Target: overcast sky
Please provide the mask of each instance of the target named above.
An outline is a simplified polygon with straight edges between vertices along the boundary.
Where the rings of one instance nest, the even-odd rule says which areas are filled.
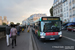
[[[7,16],[7,20],[11,22],[11,21],[14,22],[18,22],[22,23],[23,20],[29,17],[31,16],[29,15],[41,13],[43,14],[44,13],[48,15],[49,16],[50,15],[49,10],[52,6],[53,4],[53,0],[0,0],[0,16],[3,16],[1,17],[6,16]]]

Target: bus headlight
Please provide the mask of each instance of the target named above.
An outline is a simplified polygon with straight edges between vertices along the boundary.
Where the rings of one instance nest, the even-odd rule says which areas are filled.
[[[40,36],[45,36],[45,33],[44,32],[40,32]]]
[[[62,37],[62,31],[61,31],[58,33],[59,37]]]
[[[45,33],[44,32],[40,32],[40,38],[45,38]]]
[[[62,31],[61,31],[57,33],[59,34],[57,35],[62,35]]]
[[[59,35],[59,37],[62,37],[62,35]]]

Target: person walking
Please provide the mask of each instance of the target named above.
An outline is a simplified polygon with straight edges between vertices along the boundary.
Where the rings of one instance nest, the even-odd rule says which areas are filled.
[[[8,48],[10,44],[9,41],[10,43],[9,39],[10,40],[9,36],[11,27],[10,28],[10,24],[9,23],[6,27],[6,40],[7,46]]]
[[[28,28],[27,32],[30,32],[30,26],[28,26]]]
[[[17,29],[16,30],[15,25],[13,25],[10,31],[12,40],[12,48],[14,48],[14,42],[16,47],[16,41]]]
[[[16,26],[17,32],[17,34],[20,35],[20,29],[19,25]]]

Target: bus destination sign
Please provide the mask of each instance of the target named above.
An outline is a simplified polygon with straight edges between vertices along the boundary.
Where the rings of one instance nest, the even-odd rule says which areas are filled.
[[[50,17],[46,18],[48,17],[43,17],[42,19],[43,21],[48,20],[61,20],[58,18],[52,18],[54,17],[50,18],[52,17],[48,18]]]

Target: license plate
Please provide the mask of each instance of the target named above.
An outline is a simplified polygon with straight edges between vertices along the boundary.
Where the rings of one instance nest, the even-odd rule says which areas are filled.
[[[50,40],[55,40],[55,38],[50,38]]]

